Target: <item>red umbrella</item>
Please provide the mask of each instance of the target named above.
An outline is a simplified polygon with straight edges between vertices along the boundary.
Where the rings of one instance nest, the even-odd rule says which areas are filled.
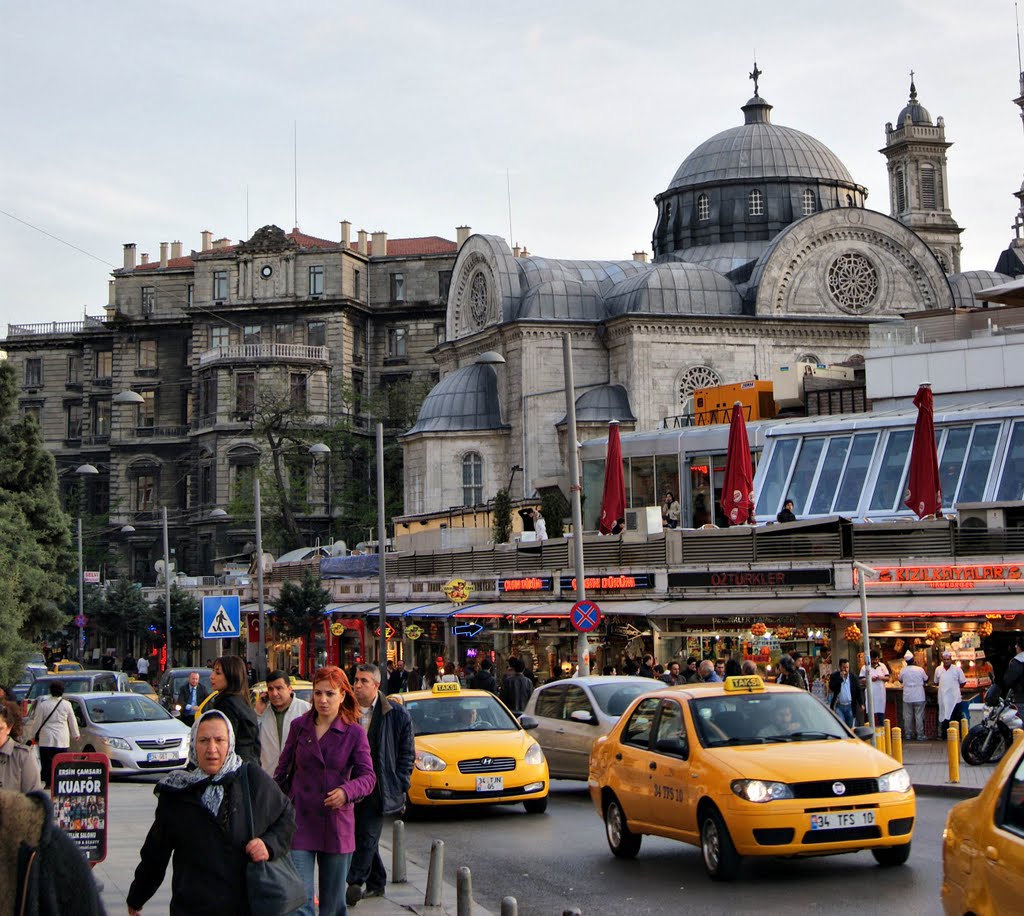
[[[609,433],[606,460],[604,486],[599,524],[599,531],[603,534],[610,534],[618,519],[624,517],[626,500],[619,426],[618,421],[611,421],[609,425]]]
[[[741,404],[737,401],[734,405],[731,419],[727,454],[720,505],[731,525],[741,525],[754,520],[753,470],[748,439]]]
[[[942,497],[935,437],[933,397],[929,384],[922,384],[912,402],[919,409],[911,449],[909,474],[904,503],[921,518],[941,513]]]

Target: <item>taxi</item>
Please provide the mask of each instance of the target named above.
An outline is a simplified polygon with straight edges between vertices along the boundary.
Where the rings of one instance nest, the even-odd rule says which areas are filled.
[[[541,747],[526,731],[538,724],[525,715],[518,720],[494,694],[484,690],[464,689],[456,682],[439,682],[430,690],[388,695],[389,701],[404,704],[412,719],[415,736],[415,763],[408,792],[407,809],[411,814],[418,807],[473,804],[512,804],[522,802],[528,813],[543,813],[547,806],[549,786],[548,766]]]
[[[1024,895],[1024,740],[1018,737],[994,771],[980,795],[955,805],[949,812],[943,834],[943,867],[942,900],[946,915],[973,913],[979,916],[1017,912]]]
[[[67,660],[63,660],[55,662],[49,672],[51,674],[57,674],[73,672],[79,672],[85,670],[83,664],[77,661]]]
[[[135,678],[130,678],[126,688],[130,692],[145,696],[155,702],[159,702],[158,694],[155,687],[147,681]]]
[[[809,692],[788,686],[766,685],[759,676],[730,677],[724,682],[671,687],[637,698],[609,734],[597,740],[591,754],[588,783],[592,800],[604,821],[607,840],[614,856],[635,858],[645,834],[675,839],[701,847],[705,869],[713,880],[731,880],[738,875],[743,856],[813,856],[869,850],[881,866],[903,865],[909,856],[916,809],[910,776],[895,760],[865,743]]]

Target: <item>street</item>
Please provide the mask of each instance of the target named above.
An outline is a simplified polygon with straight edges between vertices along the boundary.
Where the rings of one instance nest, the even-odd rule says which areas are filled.
[[[706,877],[699,848],[647,836],[636,860],[615,860],[607,846],[602,825],[583,782],[554,781],[546,815],[525,815],[522,806],[467,808],[440,812],[407,824],[407,842],[410,858],[421,859],[434,837],[444,840],[446,880],[455,882],[455,868],[466,865],[472,870],[474,896],[481,905],[498,913],[502,896],[515,896],[521,916],[560,914],[565,908],[578,907],[584,916],[601,916],[605,914],[728,913],[796,912],[809,909],[827,913],[887,913],[911,910],[915,915],[940,914],[941,837],[947,811],[958,800],[919,795],[912,856],[907,866],[881,870],[869,853],[808,859],[747,861],[742,878],[734,884],[714,884]]]

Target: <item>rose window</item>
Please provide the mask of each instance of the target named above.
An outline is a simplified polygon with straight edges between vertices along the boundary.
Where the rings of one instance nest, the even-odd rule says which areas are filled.
[[[864,311],[873,305],[878,293],[878,274],[868,258],[858,253],[848,252],[837,257],[828,269],[827,282],[829,293],[836,304],[846,311],[854,313]]]
[[[478,273],[473,279],[470,291],[470,308],[472,317],[477,324],[482,324],[486,318],[487,312],[487,280],[483,273]]]

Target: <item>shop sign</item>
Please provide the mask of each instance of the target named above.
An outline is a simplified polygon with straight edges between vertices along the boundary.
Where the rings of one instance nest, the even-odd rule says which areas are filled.
[[[613,625],[609,627],[609,635],[630,639],[636,638],[641,635],[641,630],[630,624],[624,625]]]
[[[521,578],[498,579],[498,593],[530,591],[551,591],[553,581],[552,577],[525,577]]]
[[[654,576],[650,574],[636,574],[630,575],[616,574],[597,576],[585,576],[585,586],[587,590],[616,590],[648,589],[654,587]],[[576,578],[572,576],[560,576],[560,590],[576,590]]]
[[[395,630],[390,624],[386,624],[385,629],[386,639],[390,641],[395,637]],[[374,633],[378,639],[381,635],[381,629],[379,626],[375,628]]]
[[[404,633],[407,638],[414,641],[420,638],[423,634],[423,630],[418,624],[410,624],[405,627]]]
[[[63,753],[55,756],[53,763],[52,798],[54,817],[58,827],[66,833],[82,851],[88,861],[93,864],[105,860],[107,851],[107,819],[109,764],[106,755],[95,753]]]
[[[750,629],[751,621],[755,619],[764,624],[766,629],[787,626],[791,627],[796,625],[796,619],[794,615],[771,617],[756,615],[730,615],[732,616],[711,617],[711,627],[718,629]]]
[[[459,605],[466,602],[473,590],[472,584],[466,580],[459,578],[455,578],[442,587],[443,592],[453,604]]]
[[[721,570],[668,573],[668,588],[726,588],[749,589],[806,586],[827,586],[833,584],[833,568],[810,568],[806,569],[763,570]]]
[[[333,636],[339,636],[343,635],[345,629],[344,625],[340,622],[333,622],[330,627],[330,631]]]
[[[865,578],[866,587],[877,587],[899,588],[903,587],[958,590],[975,589],[979,584],[986,585],[998,584],[1009,585],[1024,585],[1024,566],[1011,564],[981,564],[971,565],[873,566],[879,575],[877,579]]]

